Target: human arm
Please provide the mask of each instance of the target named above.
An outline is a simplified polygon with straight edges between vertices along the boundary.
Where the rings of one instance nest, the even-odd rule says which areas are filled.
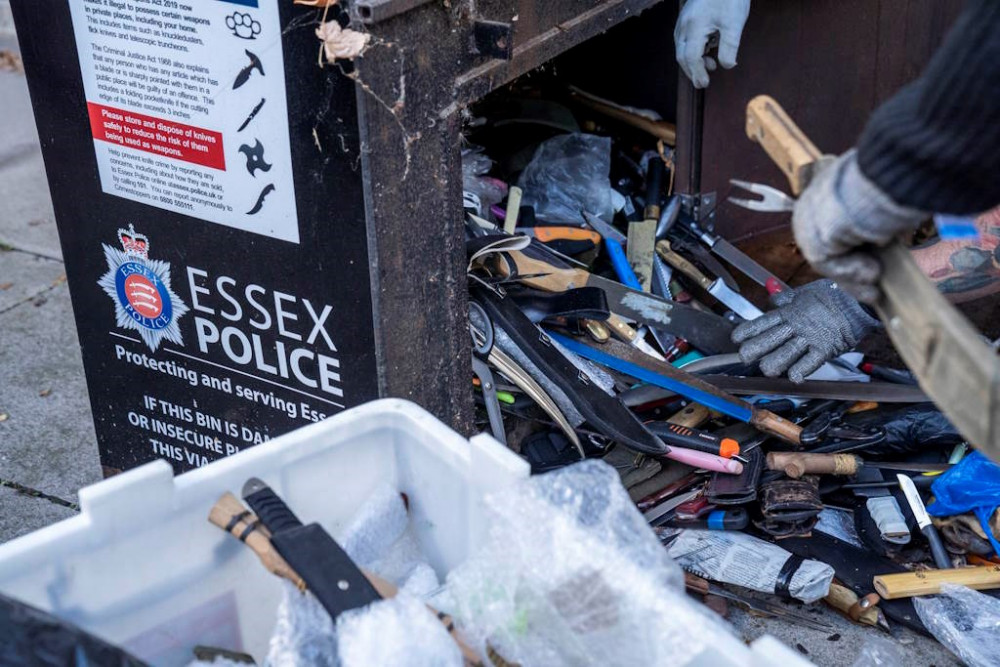
[[[868,248],[887,244],[898,235],[912,230],[933,212],[965,214],[988,210],[1000,202],[1000,4],[994,0],[972,0],[921,77],[899,92],[874,113],[856,150],[825,160],[801,196],[793,215],[793,229],[801,251],[818,272],[832,278],[865,302],[873,302],[879,294],[876,287],[881,268]]]

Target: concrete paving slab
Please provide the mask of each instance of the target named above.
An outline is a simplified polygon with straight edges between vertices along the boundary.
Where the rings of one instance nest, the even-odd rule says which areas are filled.
[[[28,496],[6,487],[0,487],[0,543],[19,537],[58,521],[74,516],[76,512],[70,508],[59,505],[47,500]]]
[[[0,390],[0,412],[9,415],[0,424],[0,479],[10,480],[34,489],[75,502],[77,489],[102,478],[78,341],[67,286],[62,284],[27,303],[18,306],[0,315],[0,369],[4,369]]]
[[[3,102],[3,115],[0,119],[0,242],[23,250],[58,259],[62,257],[51,201],[25,78],[22,73],[0,72],[0,98]]]
[[[60,261],[23,252],[0,250],[0,314],[21,303],[51,288],[55,285],[65,281],[64,265]]]

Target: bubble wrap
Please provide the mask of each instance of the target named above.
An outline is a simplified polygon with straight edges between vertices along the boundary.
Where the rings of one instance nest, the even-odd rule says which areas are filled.
[[[462,631],[482,653],[487,643],[506,660],[527,665],[588,665],[685,664],[699,654],[713,635],[730,630],[684,595],[682,570],[673,563],[624,490],[614,469],[601,461],[590,460],[535,477],[486,498],[490,535],[487,545],[448,576],[449,598]]]
[[[409,595],[402,594],[394,598],[374,603],[364,608],[344,613],[338,617],[336,627],[339,640],[339,656],[342,667],[368,667],[379,665],[398,667],[461,667],[463,662],[460,650],[443,625],[422,602]]]
[[[270,667],[297,667],[304,664],[313,667],[333,667],[337,665],[337,642],[332,621],[328,613],[310,593],[303,594],[289,582],[283,580],[283,597],[279,607],[274,631],[271,638],[266,663]]]
[[[970,667],[996,667],[1000,662],[1000,600],[983,594],[964,586],[952,584],[942,584],[940,595],[913,598],[913,604],[922,622],[935,638]]]
[[[363,567],[396,584],[401,590],[422,599],[440,586],[437,576],[422,552],[409,521],[409,516],[398,490],[390,484],[382,484],[370,497],[338,537],[338,542],[359,567]]]

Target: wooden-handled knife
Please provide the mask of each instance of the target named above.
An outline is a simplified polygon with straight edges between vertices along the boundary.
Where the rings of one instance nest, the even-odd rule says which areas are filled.
[[[921,387],[971,443],[995,461],[1000,461],[1000,426],[997,418],[1000,405],[1000,360],[963,315],[945,299],[922,273],[907,249],[898,242],[876,250],[882,266],[880,282],[881,297],[875,308],[897,350],[917,378]],[[821,153],[773,98],[763,95],[751,100],[747,108],[746,130],[749,137],[760,144],[787,177],[793,193],[797,195],[808,185]]]

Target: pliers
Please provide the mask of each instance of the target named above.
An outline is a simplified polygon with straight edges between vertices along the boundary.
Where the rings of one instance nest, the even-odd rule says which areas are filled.
[[[746,198],[729,197],[728,202],[750,210],[766,212],[788,212],[794,209],[796,200],[778,189],[767,185],[735,179],[731,179],[730,184],[735,188],[743,189],[760,197],[752,199]]]
[[[504,425],[499,401],[497,395],[495,378],[486,361],[493,346],[494,336],[492,324],[483,308],[476,302],[470,300],[470,331],[473,349],[472,360],[473,373],[480,381],[484,401],[493,437],[502,444],[507,445]]]

